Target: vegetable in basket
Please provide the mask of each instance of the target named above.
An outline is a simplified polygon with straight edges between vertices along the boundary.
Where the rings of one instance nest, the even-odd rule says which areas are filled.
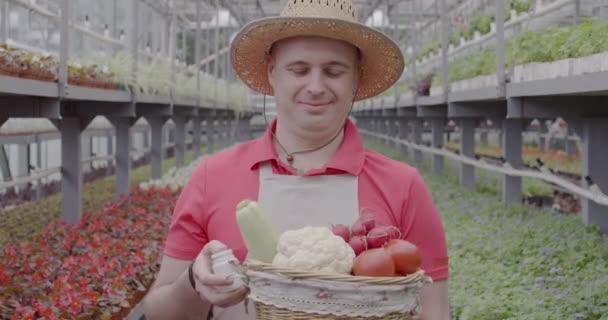
[[[295,230],[289,230],[283,233],[279,240],[277,254],[273,261],[273,265],[277,266],[305,271],[326,273],[347,274],[351,273],[352,268],[355,257],[355,253],[351,247],[340,237],[332,233],[330,229],[326,227],[316,227],[308,226]]]
[[[275,257],[277,245],[280,233],[272,222],[270,218],[259,206],[256,201],[244,200],[237,205],[236,216],[236,220],[243,238],[248,250],[248,258],[267,263],[271,263]]]
[[[367,212],[362,214],[350,227],[344,224],[332,225],[332,232],[342,238],[346,240],[353,249],[356,255],[352,273],[357,276],[381,276],[385,277],[396,276],[406,276],[419,270],[422,264],[422,256],[420,250],[413,244],[408,241],[401,239],[401,233],[398,228],[391,226],[377,226],[373,214]]]

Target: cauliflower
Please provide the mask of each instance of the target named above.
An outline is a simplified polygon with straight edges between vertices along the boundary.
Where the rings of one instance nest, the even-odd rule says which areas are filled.
[[[349,274],[352,269],[355,257],[355,252],[341,237],[333,234],[331,230],[325,227],[314,227],[309,226],[299,229],[286,231],[280,236],[277,247],[277,253],[273,260],[273,265],[279,267],[290,268],[304,271],[330,273]]]

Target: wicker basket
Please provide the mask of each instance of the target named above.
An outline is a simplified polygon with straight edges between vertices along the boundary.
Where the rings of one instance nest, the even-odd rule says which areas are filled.
[[[419,289],[423,284],[431,281],[422,270],[404,277],[368,277],[334,274],[314,273],[276,267],[271,265],[254,261],[247,261],[244,265],[244,270],[249,280],[249,286],[251,290],[250,300],[255,304],[256,320],[283,320],[310,319],[345,320],[349,319],[372,320],[410,320],[417,319],[418,309],[418,295]],[[386,301],[372,300],[364,305],[342,304],[340,295],[351,297],[363,296],[371,294],[377,298],[383,294],[388,297]],[[289,293],[284,296],[275,294],[265,296],[265,292],[280,281],[282,285],[296,290],[303,289],[305,294],[293,296]],[[325,302],[317,296],[309,294],[316,290],[327,294],[330,310],[318,311],[324,309]],[[288,303],[294,301],[298,303],[303,302],[299,310]],[[397,310],[382,313],[380,309],[385,310],[392,308]],[[373,306],[377,301],[378,310]],[[351,311],[349,306],[354,306]],[[308,305],[312,310],[307,309]]]

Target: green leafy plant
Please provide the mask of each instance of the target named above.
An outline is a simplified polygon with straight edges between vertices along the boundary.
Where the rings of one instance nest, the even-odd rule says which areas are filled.
[[[505,62],[507,68],[534,62],[551,62],[565,59],[582,57],[608,51],[608,23],[586,19],[581,24],[563,28],[553,28],[537,31],[527,31],[516,37],[507,39]],[[452,61],[448,65],[448,78],[450,82],[454,82],[492,74],[496,72],[496,51],[493,47]],[[441,85],[441,75],[437,73],[432,84]]]
[[[455,183],[453,174],[432,174],[424,168],[422,173],[442,217],[447,236],[450,265],[450,300],[453,320],[484,319],[522,319],[531,320],[542,319],[605,320],[608,313],[608,302],[605,298],[608,294],[608,244],[601,235],[597,226],[584,226],[577,215],[564,215],[527,206],[505,205],[495,196],[471,191]],[[366,140],[367,146],[398,160],[410,162],[394,149],[382,144]]]
[[[103,53],[99,54],[95,54],[79,57],[78,60],[84,65],[96,65],[102,70],[106,70],[111,76],[111,81],[115,84],[118,89],[130,91],[136,89],[136,84],[134,75],[132,71],[133,61],[131,53],[125,50],[122,50],[113,54],[109,54]]]
[[[165,59],[160,58],[156,58],[149,63],[138,64],[137,70],[138,70],[135,82],[135,87],[138,94],[153,95],[169,95],[170,91],[173,86],[171,79],[171,68],[169,64]]]
[[[511,8],[513,8],[518,14],[521,13],[528,12],[531,6],[530,1],[528,0],[511,0]]]
[[[439,40],[435,39],[434,39],[421,48],[418,52],[417,59],[420,60],[425,59],[423,58],[428,57],[441,51],[441,44]]]

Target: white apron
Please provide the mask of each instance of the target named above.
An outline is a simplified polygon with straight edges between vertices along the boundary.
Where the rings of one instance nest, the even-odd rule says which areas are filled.
[[[260,165],[260,180],[258,202],[261,208],[267,212],[272,220],[282,232],[289,229],[295,229],[307,226],[325,226],[329,227],[333,224],[343,223],[348,225],[356,220],[359,214],[358,193],[358,177],[348,174],[312,176],[307,177],[288,175],[275,175],[272,171],[271,162]],[[252,302],[248,304],[247,309],[248,313],[245,312],[245,302],[226,308],[214,307],[214,320],[255,320],[255,309]]]

